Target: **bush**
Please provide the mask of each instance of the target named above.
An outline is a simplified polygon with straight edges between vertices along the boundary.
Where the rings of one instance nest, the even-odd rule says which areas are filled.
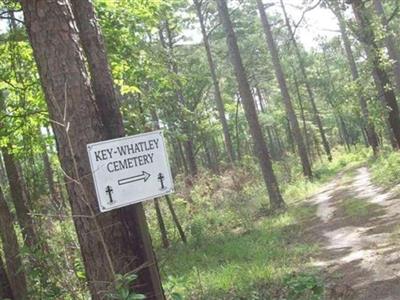
[[[400,152],[390,152],[392,153],[382,155],[376,160],[372,162],[371,167],[372,174],[372,178],[374,182],[385,187],[391,187],[400,183]]]
[[[284,279],[284,283],[288,293],[288,299],[295,300],[303,299],[312,300],[322,299],[324,290],[324,286],[321,279],[313,274],[305,273],[301,273],[297,274],[296,273],[287,275]]]

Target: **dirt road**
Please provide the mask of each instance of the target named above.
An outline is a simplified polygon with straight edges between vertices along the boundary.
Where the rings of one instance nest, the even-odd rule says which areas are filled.
[[[317,219],[310,230],[313,238],[321,245],[321,253],[313,262],[314,266],[322,267],[327,285],[327,299],[395,300],[400,299],[400,199],[393,191],[386,191],[373,185],[369,171],[365,166],[357,169],[344,172],[312,198],[311,202],[317,206]]]

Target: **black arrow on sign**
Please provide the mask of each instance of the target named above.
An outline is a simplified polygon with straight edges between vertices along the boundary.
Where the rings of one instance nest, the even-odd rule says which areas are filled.
[[[149,179],[150,175],[150,174],[144,171],[142,171],[142,174],[126,178],[125,178],[118,180],[118,185],[122,185],[127,184],[138,181],[143,180],[145,182]]]

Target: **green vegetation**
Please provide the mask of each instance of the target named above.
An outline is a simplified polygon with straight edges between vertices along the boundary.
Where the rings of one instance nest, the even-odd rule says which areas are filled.
[[[337,159],[333,162],[318,162],[315,167],[315,171],[319,178],[311,182],[304,179],[300,174],[293,171],[292,181],[283,184],[283,191],[289,207],[286,212],[276,215],[270,215],[265,199],[266,189],[258,180],[254,180],[254,164],[249,163],[242,167],[227,171],[219,175],[204,174],[195,184],[190,194],[192,201],[186,203],[183,198],[175,198],[175,205],[184,226],[190,234],[188,244],[176,242],[168,249],[162,249],[155,216],[153,210],[147,209],[154,244],[157,245],[157,252],[165,289],[168,295],[179,295],[185,299],[274,299],[280,297],[291,299],[319,299],[324,288],[318,271],[310,267],[310,258],[319,252],[318,246],[304,238],[304,233],[311,221],[315,220],[315,207],[305,200],[341,171],[363,164],[369,159],[370,151],[361,147],[350,153],[337,150],[333,152]],[[166,218],[168,230],[173,232],[173,224]],[[175,240],[180,239],[175,232]]]
[[[315,179],[312,181],[305,180],[302,176],[295,177],[294,180],[283,185],[283,192],[286,199],[288,199],[289,203],[304,199],[315,193],[317,189],[321,186],[321,184],[327,181],[344,169],[351,169],[366,163],[366,162],[372,154],[370,150],[364,147],[358,146],[353,151],[349,152],[344,151],[344,149],[334,149],[333,153],[336,159],[332,162],[320,161],[315,164],[314,169]]]
[[[343,208],[346,216],[350,217],[361,218],[370,216],[375,212],[382,209],[381,206],[377,205],[378,204],[369,203],[368,201],[354,198],[349,198],[351,199],[346,199],[342,200],[341,205]]]
[[[328,231],[335,225],[335,230],[353,220],[361,224],[379,211],[380,207],[362,200],[363,182],[353,179],[360,174],[366,179],[369,174],[363,166],[370,166],[373,181],[383,189],[369,189],[368,201],[379,192],[400,184],[400,52],[398,40],[400,21],[399,0],[340,0],[300,1],[276,0],[271,7],[268,0],[0,0],[0,299],[80,299],[85,300],[162,298],[165,289],[168,299],[320,299],[331,291],[323,272],[311,264],[313,257],[326,254],[325,240],[332,241]],[[164,198],[150,199],[139,192],[150,189],[158,196],[171,191],[164,183],[166,173],[158,169],[156,160],[150,159],[146,179],[122,186],[121,178],[134,178],[146,171],[141,164],[126,168],[127,177],[117,170],[98,171],[108,164],[103,158],[95,169],[88,159],[87,144],[155,130],[163,131],[175,188],[173,193]],[[308,24],[319,25],[321,17],[332,24],[331,33],[305,38],[304,33],[313,34],[319,30],[305,30]],[[141,196],[140,203],[123,206],[117,187],[127,196]],[[100,212],[102,192],[114,211]],[[394,201],[383,202],[386,216]],[[110,147],[108,159],[118,162]],[[103,180],[93,180],[93,174],[104,176]]]
[[[371,162],[371,169],[373,181],[377,184],[386,187],[392,187],[400,183],[400,152],[386,152],[375,160]]]

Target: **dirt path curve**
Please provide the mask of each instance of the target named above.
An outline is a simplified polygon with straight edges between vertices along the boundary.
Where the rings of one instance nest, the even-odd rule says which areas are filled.
[[[371,182],[369,171],[365,166],[354,170],[344,172],[312,198],[311,202],[317,206],[317,214],[318,218],[310,229],[313,237],[321,246],[321,255],[315,258],[314,265],[323,268],[328,286],[327,299],[394,300],[400,300],[400,198],[393,193],[374,186]]]

